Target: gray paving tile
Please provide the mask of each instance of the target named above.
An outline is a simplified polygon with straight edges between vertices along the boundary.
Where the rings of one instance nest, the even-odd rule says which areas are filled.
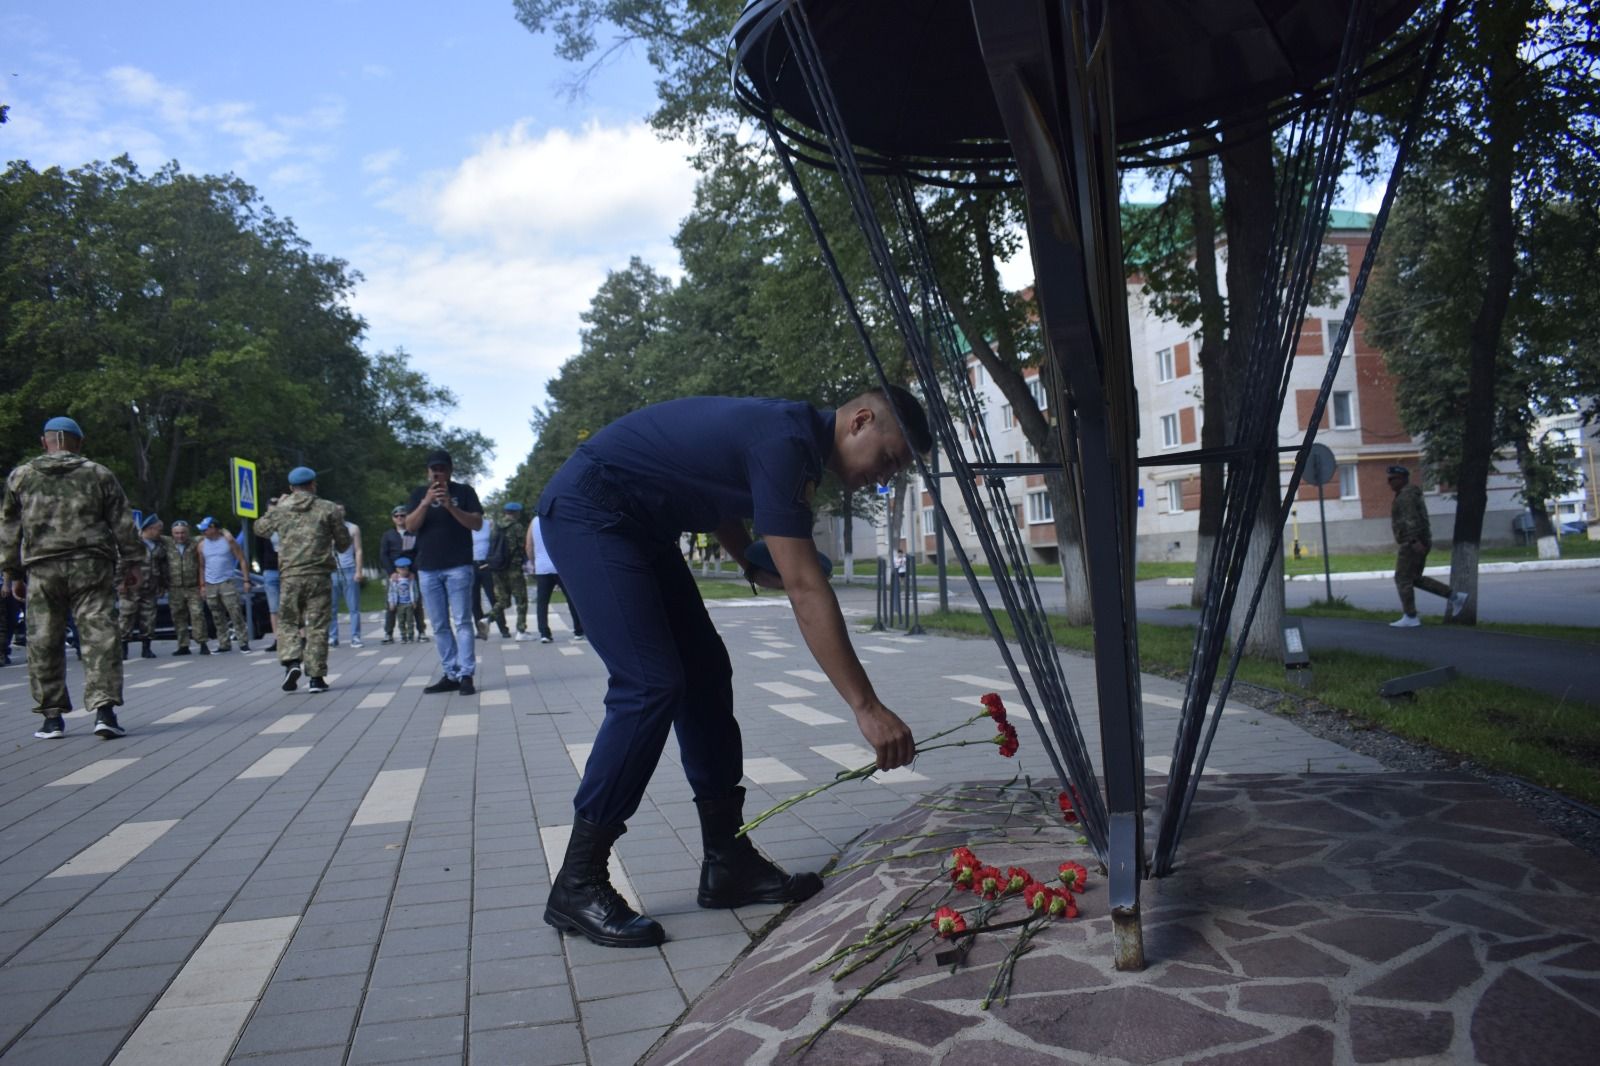
[[[407,1061],[428,1056],[455,1056],[458,1061],[465,1051],[465,1018],[457,1016],[358,1026],[350,1051],[349,1066]]]
[[[528,988],[482,993],[474,992],[469,1001],[469,1024],[473,1031],[511,1027],[543,1026],[555,1022],[575,1021],[578,1017],[571,990],[564,982],[540,988]]]
[[[466,1012],[467,994],[466,980],[447,981],[371,989],[362,1008],[361,1024],[461,1015]]]
[[[372,948],[363,945],[332,948],[299,948],[291,944],[279,964],[274,979],[291,980],[366,973],[372,963]]]
[[[673,974],[663,959],[652,953],[646,958],[572,967],[573,986],[579,998],[589,1000],[648,991],[670,989],[675,987]]]
[[[7,1066],[61,1066],[65,1063],[94,1063],[107,1061],[126,1035],[121,1030],[100,1030],[94,1032],[24,1039],[13,1044],[5,1053],[4,1060]]]
[[[362,973],[317,978],[274,980],[268,985],[256,1009],[256,1016],[287,1014],[337,1007],[357,1007],[361,1003],[366,985],[366,974]]]
[[[580,1014],[585,1034],[591,1046],[596,1038],[617,1034],[667,1026],[684,1011],[686,1004],[682,995],[675,987],[630,994],[601,1000],[580,1002]]]
[[[332,1046],[342,1047],[347,1044],[355,1024],[356,1009],[353,1005],[285,1014],[262,1014],[259,1010],[246,1027],[236,1046],[236,1055],[311,1049]]]
[[[466,978],[468,970],[468,953],[464,944],[461,948],[418,955],[386,956],[381,954],[371,970],[370,988],[384,988]]]
[[[474,962],[471,968],[471,990],[474,995],[530,989],[541,989],[554,985],[566,986],[568,978],[566,968],[559,957],[548,957]]]
[[[591,1066],[633,1066],[668,1029],[665,1025],[632,1032],[590,1038],[586,1048]]]
[[[237,1054],[229,1059],[230,1066],[343,1066],[348,1044],[341,1042],[336,1045],[322,1048],[243,1056]]]
[[[470,1062],[515,1063],[521,1066],[578,1066],[587,1062],[581,1035],[576,1025],[557,1024],[533,1027],[472,1030],[469,1039]]]

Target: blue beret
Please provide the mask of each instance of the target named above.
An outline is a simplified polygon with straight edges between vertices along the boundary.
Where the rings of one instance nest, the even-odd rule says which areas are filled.
[[[84,434],[76,421],[69,417],[59,416],[49,419],[43,426],[43,432],[62,431],[81,438]]]
[[[189,524],[186,520],[178,519],[171,523],[170,528],[174,531],[181,527],[186,529],[189,528]]]
[[[153,525],[159,524],[162,521],[157,514],[152,513],[145,516],[139,526],[141,530],[148,528]]]
[[[400,557],[394,561],[396,567],[409,567],[413,564],[409,557]]]
[[[512,501],[504,504],[504,511],[509,512],[520,512],[523,510],[523,506],[520,502]]]
[[[214,523],[214,518],[210,516],[207,516],[200,521],[197,528],[202,531],[208,530]]]
[[[292,486],[308,484],[316,479],[316,472],[308,467],[300,466],[291,470],[287,476],[288,483]]]
[[[1392,476],[1396,475],[1403,476],[1409,476],[1410,472],[1408,468],[1402,465],[1392,465],[1387,467],[1386,474]]]

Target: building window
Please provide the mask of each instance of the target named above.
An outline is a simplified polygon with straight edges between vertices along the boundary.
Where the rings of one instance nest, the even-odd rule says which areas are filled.
[[[1172,348],[1165,348],[1156,352],[1157,374],[1158,382],[1164,383],[1176,380],[1174,354]]]
[[[1009,429],[1014,427],[1015,422],[1013,410],[1010,404],[1006,404],[1002,406],[1002,416],[1003,428]]]
[[[1358,497],[1357,467],[1353,464],[1346,464],[1338,467],[1339,495],[1341,499],[1354,499]]]
[[[938,528],[938,521],[935,507],[928,507],[923,509],[923,535],[933,535]]]
[[[1046,523],[1053,521],[1053,509],[1047,489],[1029,493],[1026,498],[1027,506],[1027,520],[1030,525]]]
[[[1350,429],[1355,427],[1352,392],[1346,391],[1333,391],[1331,395],[1331,423],[1333,429]]]
[[[1049,409],[1049,402],[1048,391],[1045,387],[1041,377],[1035,377],[1028,382],[1031,394],[1039,410],[1043,413]]]
[[[1171,448],[1177,446],[1181,443],[1178,414],[1169,414],[1161,416],[1160,421],[1163,448]]]
[[[1182,484],[1177,479],[1164,483],[1165,509],[1166,513],[1180,513],[1184,510],[1182,496]]]
[[[1325,332],[1325,350],[1330,357],[1334,351],[1343,323],[1343,318],[1330,318],[1324,320]]]

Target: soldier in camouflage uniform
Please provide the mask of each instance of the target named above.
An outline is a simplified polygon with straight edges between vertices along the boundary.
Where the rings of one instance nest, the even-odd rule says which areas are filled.
[[[155,658],[151,643],[157,615],[157,601],[168,589],[170,577],[160,517],[152,513],[146,516],[140,526],[140,539],[146,551],[139,586],[125,593],[119,603],[121,636],[124,660],[128,658],[135,628],[140,632],[143,658]]]
[[[524,566],[527,561],[525,546],[527,527],[522,520],[523,504],[513,501],[504,505],[502,514],[494,519],[495,533],[505,539],[506,567],[493,573],[494,600],[493,617],[503,637],[511,637],[505,610],[515,600],[517,611],[517,640],[527,640],[528,594]]]
[[[210,655],[210,650],[205,641],[204,618],[201,608],[200,576],[203,564],[199,550],[190,538],[190,527],[187,521],[180,519],[171,524],[171,536],[162,539],[169,572],[168,600],[178,648],[172,654],[176,656],[190,656],[189,644],[192,634],[198,640],[201,655]]]
[[[353,543],[339,506],[316,496],[315,471],[299,466],[287,475],[292,491],[275,500],[255,528],[261,536],[279,535],[280,607],[279,659],[286,669],[282,689],[293,692],[302,673],[310,677],[308,687],[312,693],[327,692],[328,633],[332,616],[332,589],[330,575],[334,567],[334,552],[348,551]]]
[[[1392,529],[1398,548],[1394,580],[1402,603],[1403,616],[1389,625],[1395,628],[1410,628],[1422,625],[1416,611],[1414,589],[1420,589],[1447,599],[1453,612],[1461,612],[1469,596],[1464,592],[1453,594],[1447,585],[1423,574],[1426,558],[1431,548],[1431,527],[1425,501],[1420,487],[1410,483],[1408,467],[1396,465],[1387,467],[1387,481],[1395,496],[1391,512]]]
[[[120,484],[110,470],[79,455],[83,434],[74,420],[60,416],[45,423],[42,439],[44,454],[11,471],[0,504],[0,574],[26,603],[30,688],[42,724],[34,736],[48,740],[64,736],[63,715],[73,709],[65,678],[65,641],[69,613],[76,620],[86,670],[85,703],[96,712],[95,734],[108,739],[125,735],[113,708],[122,704],[122,669],[115,616],[116,587],[136,588],[146,552],[134,527],[131,510]]]

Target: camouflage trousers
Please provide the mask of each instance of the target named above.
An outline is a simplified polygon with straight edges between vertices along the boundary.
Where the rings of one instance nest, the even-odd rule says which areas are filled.
[[[133,634],[136,629],[144,641],[151,640],[156,623],[157,607],[157,597],[153,594],[136,592],[123,594],[119,602],[120,639],[125,642],[133,639]]]
[[[28,568],[28,595],[25,602],[30,686],[37,713],[47,716],[64,714],[74,709],[66,683],[65,643],[69,614],[75,621],[81,644],[86,677],[84,697],[88,709],[122,704],[123,667],[115,613],[116,593],[115,565],[109,560],[97,557],[83,557],[35,563]]]
[[[409,641],[416,637],[416,607],[412,604],[402,604],[393,609],[397,617],[402,638]]]
[[[231,646],[228,627],[231,622],[235,634],[242,644],[247,644],[249,638],[240,599],[239,588],[231,581],[218,584],[206,584],[204,600],[210,611],[216,629],[219,648],[226,649]]]
[[[280,662],[287,664],[299,660],[307,677],[326,677],[328,661],[328,634],[333,612],[331,583],[326,573],[295,574],[284,572],[280,578],[280,599],[278,651]]]
[[[204,616],[201,610],[201,598],[198,590],[192,587],[174,588],[169,590],[169,605],[176,638],[179,648],[188,648],[191,637],[204,642]]]
[[[507,628],[506,610],[514,599],[517,609],[517,632],[525,632],[527,627],[528,603],[528,594],[525,576],[517,566],[506,571],[493,573],[494,598],[493,603],[493,618],[499,628]]]
[[[1445,598],[1451,595],[1450,587],[1434,578],[1422,576],[1429,548],[1418,548],[1410,543],[1398,547],[1394,579],[1405,615],[1416,615],[1414,589],[1420,589]]]

